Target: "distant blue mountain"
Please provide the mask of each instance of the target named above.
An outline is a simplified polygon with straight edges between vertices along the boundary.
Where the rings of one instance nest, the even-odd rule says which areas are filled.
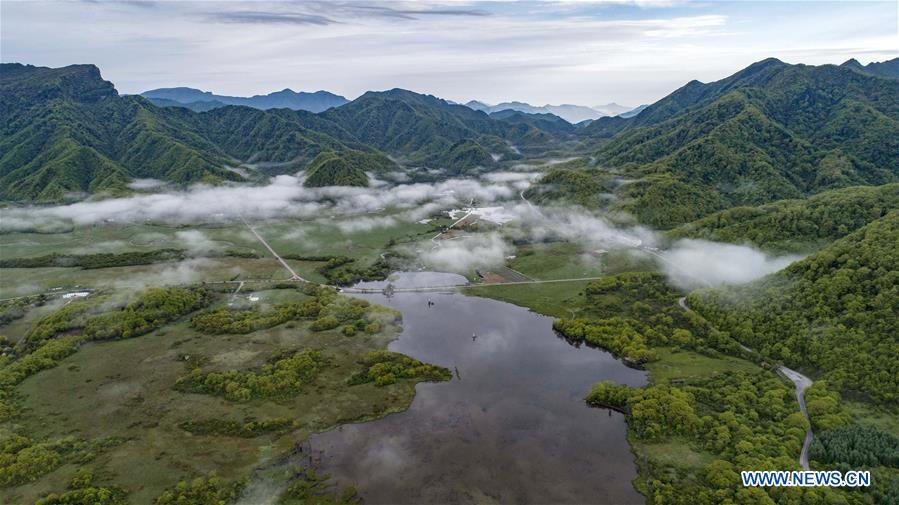
[[[625,112],[620,113],[619,116],[623,118],[627,118],[632,117],[637,115],[649,106],[648,104],[644,104]]]
[[[854,58],[842,63],[842,66],[851,68],[864,73],[881,77],[894,78],[899,78],[899,58],[896,58],[882,62],[872,62],[864,66]]]
[[[614,116],[630,110],[630,108],[613,103],[591,107],[571,104],[534,106],[527,103],[514,101],[491,105],[473,99],[465,104],[469,108],[490,114],[506,110],[518,111],[528,114],[550,114],[561,118],[570,123],[574,124],[607,116]]]
[[[313,93],[301,92],[296,92],[286,89],[265,95],[257,95],[250,97],[240,97],[219,95],[197,89],[184,87],[154,89],[140,94],[160,106],[172,106],[179,105],[196,110],[207,110],[228,105],[243,105],[259,109],[288,108],[294,110],[304,110],[317,113],[349,102],[346,98],[326,91],[317,91]]]

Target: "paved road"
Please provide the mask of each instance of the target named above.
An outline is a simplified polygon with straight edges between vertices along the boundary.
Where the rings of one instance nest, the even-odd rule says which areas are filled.
[[[809,425],[800,454],[799,462],[804,470],[809,470],[808,455],[809,448],[813,439],[813,433],[811,427],[811,422],[807,411],[804,394],[806,389],[812,385],[813,381],[802,374],[783,365],[779,365],[776,370],[782,375],[794,383],[800,410],[809,423]],[[686,311],[692,311],[686,303],[686,297],[682,297],[678,299],[679,306]],[[738,343],[742,350],[752,353],[756,351],[740,343]]]

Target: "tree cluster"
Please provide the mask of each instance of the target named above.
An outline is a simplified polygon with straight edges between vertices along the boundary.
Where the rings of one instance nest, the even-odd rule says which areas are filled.
[[[428,381],[435,382],[451,380],[452,374],[448,369],[435,365],[423,363],[403,354],[383,350],[370,352],[357,363],[363,368],[351,376],[348,380],[349,385],[355,385],[372,382],[379,386],[384,386],[392,384],[402,379],[414,379],[418,381]]]
[[[221,372],[206,372],[198,368],[193,370],[187,375],[178,379],[174,388],[183,392],[208,394],[222,396],[231,401],[244,402],[254,399],[284,399],[298,394],[304,386],[312,382],[329,361],[320,351],[305,349],[283,357],[277,358],[257,369],[244,371],[232,370]]]

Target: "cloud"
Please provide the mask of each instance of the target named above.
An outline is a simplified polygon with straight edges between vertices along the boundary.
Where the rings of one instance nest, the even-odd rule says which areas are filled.
[[[784,268],[802,256],[790,255],[774,257],[752,247],[747,246],[712,242],[701,240],[685,239],[676,242],[671,249],[662,253],[664,268],[672,283],[684,289],[740,284],[747,283]]]
[[[453,9],[443,8],[421,9],[397,9],[385,6],[363,5],[356,5],[349,8],[361,13],[367,13],[382,17],[403,19],[404,20],[413,20],[418,19],[418,16],[470,16],[479,17],[492,15],[489,11],[478,9]]]
[[[311,25],[324,26],[338,23],[339,22],[321,15],[298,13],[254,11],[234,11],[230,12],[211,13],[206,16],[210,21],[228,23],[272,24],[305,25]]]
[[[179,241],[181,246],[192,252],[209,252],[217,249],[218,245],[207,237],[203,232],[196,230],[187,230],[185,231],[179,231],[175,233],[175,237]]]
[[[453,179],[431,184],[417,183],[375,188],[360,188],[340,187],[304,188],[302,177],[283,175],[273,178],[268,185],[256,186],[245,185],[197,186],[181,191],[134,195],[130,197],[81,202],[53,207],[24,207],[0,209],[0,225],[4,231],[18,231],[38,229],[66,229],[72,225],[85,225],[108,222],[122,223],[152,221],[193,224],[232,221],[243,217],[256,220],[291,217],[300,218],[328,218],[367,214],[389,209],[397,211],[399,220],[416,221],[437,211],[467,204],[473,199],[485,203],[513,197],[518,193],[513,183],[494,183],[469,179]],[[385,219],[380,223],[360,221],[362,227],[391,226]]]
[[[456,273],[469,273],[474,269],[502,265],[505,259],[513,250],[512,246],[507,243],[496,233],[489,233],[461,239],[439,241],[438,247],[426,251],[421,254],[421,260],[430,267],[442,271]]]
[[[201,281],[229,279],[241,273],[241,269],[237,267],[227,267],[219,261],[203,258],[193,258],[170,264],[155,265],[136,275],[125,276],[111,283],[114,288],[130,290],[143,289],[147,287],[179,285],[195,283]]]
[[[156,179],[148,178],[144,178],[140,179],[135,179],[127,185],[129,188],[137,190],[154,189],[168,184],[164,181]]]

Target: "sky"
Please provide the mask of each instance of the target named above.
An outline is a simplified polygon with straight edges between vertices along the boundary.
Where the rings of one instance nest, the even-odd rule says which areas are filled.
[[[758,60],[773,56],[789,63],[838,64],[853,57],[864,63],[899,57],[899,2],[732,1],[726,2],[691,2],[675,0],[627,0],[535,2],[396,1],[362,2],[312,1],[290,2],[81,1],[59,2],[3,0],[0,4],[0,60],[55,67],[76,63],[95,63],[121,93],[135,93],[161,87],[187,86],[229,95],[246,96],[290,88],[297,91],[326,90],[353,98],[367,91],[401,87],[459,102],[475,99],[490,103],[517,100],[537,105],[568,103],[594,106],[611,102],[632,106],[655,101],[694,78],[706,82],[723,78]]]

